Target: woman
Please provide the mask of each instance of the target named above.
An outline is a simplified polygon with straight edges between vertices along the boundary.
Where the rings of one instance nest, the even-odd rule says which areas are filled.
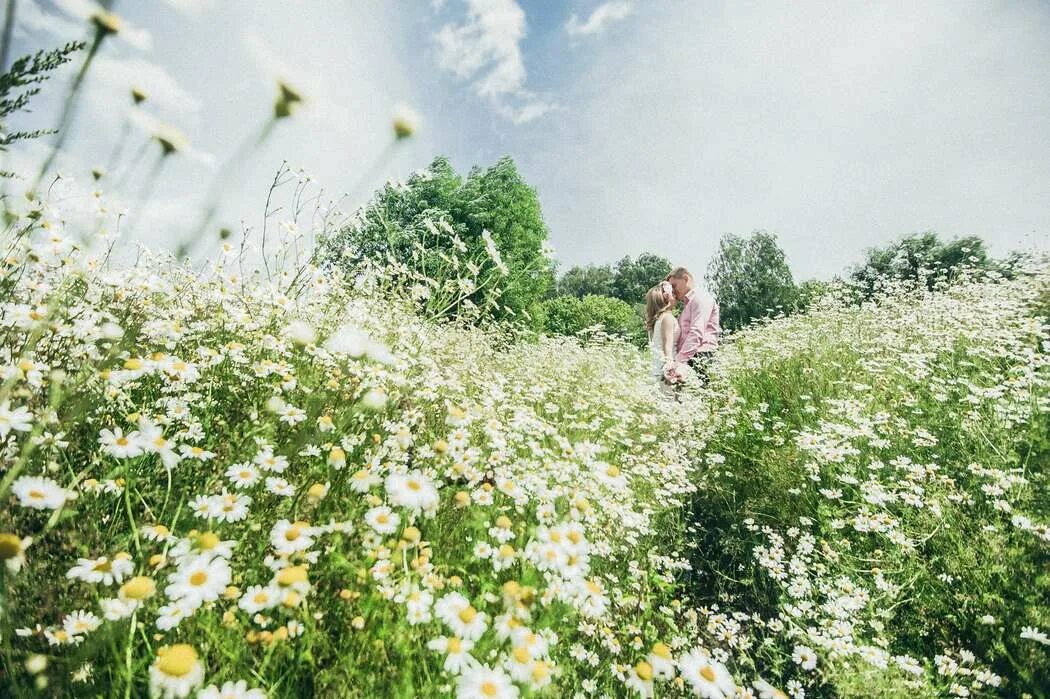
[[[683,368],[674,361],[675,349],[679,328],[677,321],[672,312],[676,302],[670,282],[663,281],[650,289],[646,295],[646,322],[652,359],[652,372],[654,379],[662,383],[666,393],[673,393],[673,385],[683,382]]]

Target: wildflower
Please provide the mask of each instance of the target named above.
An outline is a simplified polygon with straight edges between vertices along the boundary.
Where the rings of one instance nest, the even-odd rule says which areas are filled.
[[[101,624],[102,620],[92,613],[82,610],[78,610],[67,616],[63,622],[63,629],[72,636],[83,635],[89,633],[97,629]]]
[[[437,490],[431,481],[421,471],[414,470],[404,474],[398,473],[391,473],[386,480],[386,489],[392,503],[415,511],[432,511],[436,509],[439,501]]]
[[[322,415],[316,419],[318,430],[323,433],[331,432],[335,427],[333,419],[330,415]]]
[[[427,648],[446,655],[443,666],[446,671],[452,674],[460,674],[466,669],[476,665],[476,660],[469,654],[474,645],[473,641],[465,640],[453,636],[449,637],[442,636],[427,642]]]
[[[128,617],[139,607],[139,601],[130,599],[112,598],[102,598],[99,602],[104,618],[109,621],[117,621]]]
[[[259,481],[260,477],[259,471],[255,466],[245,463],[243,464],[234,464],[227,468],[225,472],[226,477],[231,481],[234,487],[243,489],[250,487]]]
[[[35,675],[43,672],[46,668],[48,663],[48,659],[46,656],[39,654],[33,654],[26,659],[24,665],[28,673]]]
[[[403,105],[399,105],[395,110],[393,121],[393,129],[397,140],[400,140],[411,137],[417,131],[419,119],[418,114],[409,108]]]
[[[156,659],[149,669],[151,695],[158,696],[162,699],[181,699],[187,696],[203,682],[204,672],[195,649],[187,644],[177,644],[169,646],[163,646],[158,649]]]
[[[192,607],[196,607],[205,602],[216,600],[222,594],[232,577],[232,572],[226,560],[220,557],[209,558],[198,556],[183,563],[172,575],[170,584],[165,588],[165,595],[174,600],[179,600]]]
[[[628,670],[626,683],[628,687],[636,692],[644,699],[648,699],[653,696],[653,684],[654,672],[652,667],[647,661],[640,661],[632,668]]]
[[[18,572],[25,563],[25,551],[34,539],[27,537],[21,538],[14,534],[8,532],[0,533],[0,558],[4,563],[8,571],[13,574]]]
[[[326,497],[330,488],[330,483],[313,483],[307,491],[308,498],[312,504],[316,504]]]
[[[327,460],[328,465],[338,470],[344,468],[346,464],[346,453],[340,446],[334,446],[330,451]]]
[[[807,646],[801,645],[796,645],[792,654],[793,661],[805,670],[812,670],[816,668],[817,662],[817,657],[813,650]]]
[[[25,432],[31,430],[33,414],[24,407],[19,407],[12,409],[8,400],[4,400],[0,405],[0,439],[5,439],[12,430]]]
[[[290,522],[286,519],[280,519],[272,528],[270,538],[271,545],[279,555],[287,556],[308,549],[313,543],[313,536],[317,531],[307,523],[302,521]]]
[[[753,683],[754,687],[758,692],[759,699],[788,699],[788,695],[778,689],[768,682],[759,678]]]
[[[721,699],[732,697],[736,689],[734,681],[726,668],[720,663],[712,659],[706,651],[700,648],[694,648],[679,659],[678,664],[681,674],[692,687],[695,694],[706,699]]]
[[[377,506],[367,511],[365,515],[365,522],[379,534],[392,534],[397,530],[400,523],[400,517],[387,506]]]
[[[217,685],[210,685],[200,690],[197,695],[197,699],[266,699],[266,694],[264,690],[256,688],[249,689],[246,680],[240,680],[235,682],[231,681],[225,682],[220,689]]]
[[[487,618],[485,614],[476,610],[464,596],[456,591],[442,597],[435,605],[435,613],[453,632],[457,637],[473,641],[481,637],[487,627]]]
[[[12,491],[18,499],[21,506],[36,509],[59,509],[69,498],[69,493],[50,478],[37,476],[21,476],[12,484]]]
[[[287,497],[293,497],[296,491],[295,487],[283,478],[275,477],[266,477],[266,487],[268,491],[276,495]]]
[[[273,586],[267,586],[253,585],[246,589],[239,599],[238,606],[249,614],[255,614],[259,612],[276,606],[280,601],[280,590]]]
[[[456,699],[516,699],[519,695],[519,691],[508,676],[501,671],[482,664],[477,664],[467,670],[458,678],[456,688]]]
[[[156,590],[156,586],[154,580],[147,576],[137,576],[130,579],[119,588],[118,595],[121,600],[128,600],[141,601],[153,596]]]
[[[661,642],[657,642],[652,648],[647,660],[652,668],[655,677],[661,679],[670,679],[674,677],[675,673],[674,661],[669,647]]]
[[[289,117],[292,113],[294,107],[298,104],[302,102],[302,96],[298,91],[285,82],[281,81],[278,84],[278,96],[274,105],[274,115],[275,119],[280,119]]]
[[[1050,645],[1050,637],[1044,632],[1040,631],[1037,627],[1024,626],[1020,634],[1020,638],[1028,640],[1032,640],[1044,645]]]
[[[120,583],[133,572],[134,567],[129,555],[125,553],[119,553],[111,559],[104,556],[97,559],[90,559],[80,558],[75,566],[67,572],[67,578],[76,579],[95,584],[111,585],[115,583]]]

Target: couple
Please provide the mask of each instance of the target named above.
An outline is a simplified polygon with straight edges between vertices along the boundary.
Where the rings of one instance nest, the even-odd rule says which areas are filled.
[[[649,290],[646,296],[646,316],[654,379],[662,383],[665,391],[672,392],[674,386],[687,380],[688,374],[694,373],[706,380],[706,368],[717,347],[720,332],[718,304],[712,295],[705,291],[694,287],[694,278],[684,267],[678,267],[671,272],[666,279]],[[677,320],[672,311],[678,301],[684,304]]]

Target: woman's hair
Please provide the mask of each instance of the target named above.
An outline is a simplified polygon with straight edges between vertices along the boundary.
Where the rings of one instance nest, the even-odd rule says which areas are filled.
[[[668,298],[664,286],[666,281],[651,288],[646,295],[646,323],[647,329],[651,334],[654,330],[656,319],[665,312],[673,308],[675,302],[673,296]]]

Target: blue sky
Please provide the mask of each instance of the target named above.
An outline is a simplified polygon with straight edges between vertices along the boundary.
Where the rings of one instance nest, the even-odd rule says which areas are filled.
[[[127,116],[127,92],[134,83],[151,94],[127,150],[135,151],[157,120],[180,128],[193,147],[165,166],[151,206],[136,216],[131,237],[153,247],[168,245],[188,229],[216,168],[268,116],[279,75],[293,82],[309,100],[223,187],[222,224],[259,225],[267,185],[282,159],[307,171],[331,193],[343,192],[360,179],[389,145],[391,114],[405,104],[421,116],[418,136],[398,144],[350,200],[357,205],[385,179],[403,177],[444,153],[462,170],[510,154],[539,193],[561,265],[604,262],[650,250],[701,272],[723,232],[776,231],[798,278],[827,278],[860,259],[864,249],[906,233],[934,229],[948,236],[981,234],[998,254],[1019,247],[1047,247],[1050,226],[1050,5],[1038,0],[1005,2],[742,2],[603,0],[540,1],[468,0],[373,2],[166,0],[116,2],[113,8],[125,21],[125,31],[104,46],[79,106],[80,115],[59,166],[81,182],[110,155]],[[21,0],[15,52],[24,52],[86,35],[90,0]],[[50,84],[25,123],[46,127],[54,121],[63,83]],[[101,181],[104,192],[134,209],[143,165],[116,188],[116,173]],[[9,155],[16,165],[39,156],[37,151]]]

